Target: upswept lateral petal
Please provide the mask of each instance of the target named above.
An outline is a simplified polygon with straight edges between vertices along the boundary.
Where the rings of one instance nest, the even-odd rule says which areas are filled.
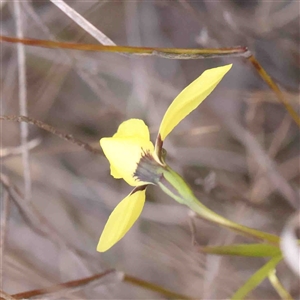
[[[182,120],[190,113],[199,106],[204,99],[212,92],[224,76],[230,69],[232,65],[231,64],[220,67],[209,69],[204,72],[194,81],[189,85],[177,96],[169,107],[162,120],[159,131],[162,140],[164,140],[167,136],[174,128]]]
[[[115,208],[111,214],[106,224],[102,233],[97,247],[97,251],[102,252],[106,251],[119,241],[128,231],[133,225],[141,214],[145,201],[145,189],[136,191],[132,194],[130,194],[121,201]]]

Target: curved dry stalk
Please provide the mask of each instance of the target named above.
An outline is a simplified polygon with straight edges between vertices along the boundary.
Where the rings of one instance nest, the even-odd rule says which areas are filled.
[[[192,300],[193,298],[180,294],[176,293],[158,285],[143,280],[115,270],[116,269],[110,269],[101,273],[88,277],[81,279],[70,281],[45,288],[41,289],[37,289],[33,290],[12,295],[13,296],[7,295],[11,298],[6,298],[7,300],[11,300],[29,298],[35,297],[47,294],[61,292],[62,290],[83,287],[104,277],[113,273],[121,275],[121,282],[123,282],[138,286],[144,289],[150,290],[161,294],[170,299],[175,299]]]
[[[41,289],[37,289],[12,295],[15,299],[19,299],[30,298],[39,296],[47,294],[59,292],[63,290],[68,289],[82,287],[90,283],[106,276],[116,271],[113,269],[109,269],[104,272],[88,277],[81,279],[70,281],[45,288]]]
[[[300,128],[300,118],[296,111],[294,109],[289,103],[278,86],[260,64],[252,54],[248,57],[247,58],[252,64],[255,68],[261,77],[269,86],[274,92],[276,95],[279,101],[283,104],[285,108],[292,118],[297,124]]]
[[[0,35],[0,42],[21,43],[26,45],[50,48],[59,48],[75,50],[90,51],[109,52],[123,54],[127,54],[149,56],[156,56],[171,59],[200,59],[222,57],[244,57],[251,63],[261,77],[273,91],[276,95],[280,103],[284,105],[285,108],[295,122],[300,128],[300,118],[296,111],[289,103],[278,86],[269,75],[256,59],[247,47],[216,48],[208,49],[165,48],[151,47],[138,47],[103,45],[57,42],[45,40],[29,39],[30,38],[22,39]]]
[[[94,154],[103,154],[99,146],[99,149],[95,148],[84,142],[74,137],[70,134],[66,134],[62,132],[58,129],[54,127],[39,120],[24,116],[8,115],[3,115],[5,116],[0,116],[0,121],[8,121],[23,122],[34,125],[55,135],[62,139],[77,145]]]
[[[103,52],[109,52],[123,54],[127,54],[147,56],[156,56],[171,59],[199,59],[230,56],[231,57],[235,56],[239,57],[247,55],[249,50],[245,47],[219,48],[204,49],[182,48],[170,48],[148,47],[117,46],[93,44],[85,44],[61,42],[26,38],[21,39],[7,36],[0,35],[0,41],[14,43],[20,43],[31,46],[36,46],[46,48],[60,48],[65,49],[86,51]]]

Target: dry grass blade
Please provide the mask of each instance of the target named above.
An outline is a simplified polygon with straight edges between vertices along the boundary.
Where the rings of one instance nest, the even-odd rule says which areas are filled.
[[[278,171],[276,164],[270,158],[260,145],[252,134],[244,128],[239,125],[234,119],[229,120],[225,121],[228,128],[232,133],[245,147],[249,151],[260,167],[262,171],[269,179],[272,184],[288,201],[291,206],[298,209],[300,204],[298,200],[298,196],[295,190],[291,186],[288,182]]]
[[[251,54],[247,59],[250,61],[257,71],[262,78],[276,94],[279,100],[284,106],[287,111],[293,119],[297,124],[300,128],[300,118],[296,111],[294,109],[289,103],[284,96],[282,92],[279,88],[278,86],[263,68],[256,58]]]
[[[76,138],[75,138],[70,134],[66,134],[62,132],[54,127],[41,121],[28,117],[24,116],[19,116],[9,115],[7,116],[0,116],[0,121],[2,120],[13,121],[21,123],[23,122],[34,125],[55,135],[67,141],[77,145],[90,152],[94,154],[102,154],[102,150],[93,147],[86,143]]]
[[[18,64],[19,95],[19,108],[20,114],[26,116],[28,115],[27,102],[27,92],[26,75],[26,71],[25,52],[24,45],[18,44],[17,46]],[[27,141],[29,132],[27,123],[21,123],[20,126],[21,141],[22,149],[22,157],[23,169],[25,188],[25,201],[31,201],[32,188],[30,167],[29,160],[29,151]],[[14,5],[14,9],[16,24],[16,29],[18,38],[23,38],[23,28],[24,26],[20,7],[21,3],[17,0],[12,1]]]
[[[3,158],[15,155],[20,155],[22,152],[23,147],[21,146],[17,146],[19,147],[15,147],[1,148],[0,151],[0,158]],[[34,140],[30,140],[27,144],[28,149],[31,150],[37,147],[41,142],[41,140],[39,139],[32,139]]]
[[[14,297],[4,292],[5,291],[0,290],[0,299],[3,300],[15,300],[18,299]]]
[[[98,51],[118,53],[122,54],[126,53],[136,55],[144,55],[156,56],[171,59],[198,59],[223,57],[244,57],[251,63],[261,77],[273,91],[276,95],[278,99],[283,105],[296,124],[300,127],[300,118],[295,109],[291,106],[278,86],[252,54],[247,47],[234,47],[228,48],[206,49],[161,48],[114,46],[107,46],[88,44],[66,43],[43,40],[27,39],[19,39],[0,35],[0,41],[26,44],[27,45],[44,47],[49,48],[58,48],[91,51]]]
[[[31,46],[35,46],[49,48],[60,48],[65,49],[86,51],[109,52],[123,54],[127,54],[147,56],[156,56],[171,59],[199,59],[223,57],[243,57],[249,55],[248,49],[245,47],[238,47],[202,49],[180,48],[170,48],[148,47],[117,46],[90,44],[85,44],[61,42],[57,42],[45,40],[32,39],[26,38],[22,39],[1,35],[0,36],[0,41],[15,43],[20,43]]]
[[[4,192],[2,205],[1,206],[1,219],[0,228],[1,228],[0,235],[0,260],[1,264],[0,273],[0,281],[2,284],[3,280],[3,265],[5,254],[5,249],[6,243],[5,243],[8,230],[8,220],[10,209],[10,201],[8,192]]]
[[[98,29],[84,18],[78,13],[63,1],[61,0],[49,0],[55,5],[76,23],[85,30],[99,42],[104,45],[110,45],[112,46],[116,44]]]

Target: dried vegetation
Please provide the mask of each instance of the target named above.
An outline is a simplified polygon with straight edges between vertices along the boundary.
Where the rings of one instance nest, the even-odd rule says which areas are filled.
[[[1,43],[1,115],[25,115],[50,125],[60,132],[48,132],[31,124],[1,121],[1,227],[2,289],[10,295],[89,277],[114,268],[119,271],[106,274],[64,289],[60,285],[44,291],[49,299],[158,299],[178,297],[145,285],[151,282],[172,291],[198,299],[226,299],[263,263],[263,259],[210,256],[200,253],[191,241],[199,245],[221,245],[248,240],[201,220],[191,220],[185,207],[178,205],[154,187],[148,189],[148,201],[141,218],[127,236],[109,252],[100,255],[95,249],[102,229],[111,210],[130,191],[127,185],[110,177],[108,163],[99,151],[80,147],[71,140],[82,141],[99,150],[98,139],[111,135],[122,121],[134,117],[143,118],[155,134],[165,110],[180,90],[207,68],[233,62],[233,69],[210,98],[174,131],[166,144],[169,163],[184,175],[199,198],[209,207],[230,219],[278,235],[299,202],[299,130],[277,98],[257,74],[254,68],[243,58],[191,60],[171,60],[154,57],[137,57],[114,54],[41,48]],[[69,5],[118,45],[196,48],[228,47],[237,45],[248,46],[266,70],[279,84],[291,104],[299,111],[299,1],[160,1],[72,1]],[[98,43],[93,37],[77,25],[50,1],[1,1],[1,33],[6,35],[85,43]],[[299,296],[297,281],[285,265],[281,264],[277,275],[294,297]],[[252,299],[278,299],[276,294],[269,283],[265,282],[252,295]]]

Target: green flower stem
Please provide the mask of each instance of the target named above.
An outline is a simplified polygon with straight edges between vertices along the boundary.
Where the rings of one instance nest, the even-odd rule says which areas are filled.
[[[163,191],[171,197],[178,202],[187,206],[193,211],[203,218],[207,220],[220,225],[231,229],[241,234],[257,238],[264,241],[274,244],[278,245],[280,240],[278,236],[267,233],[238,224],[223,217],[214,212],[201,203],[194,195],[192,191],[182,177],[168,166],[164,169],[163,174],[164,178],[170,186],[167,185],[160,181],[158,184]]]

